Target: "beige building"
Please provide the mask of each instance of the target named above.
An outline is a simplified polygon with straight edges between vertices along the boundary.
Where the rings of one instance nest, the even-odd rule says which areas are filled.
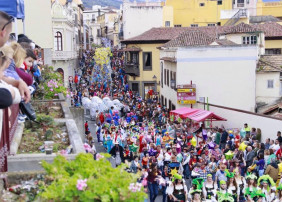
[[[66,87],[68,85],[69,77],[74,75],[74,71],[78,64],[78,59],[80,54],[82,54],[83,42],[84,39],[81,30],[83,24],[81,10],[81,5],[78,5],[75,1],[64,4],[60,1],[57,0],[52,3],[52,8],[51,12],[52,16],[52,30],[53,40],[52,63],[54,69],[58,71],[64,75],[64,82]]]

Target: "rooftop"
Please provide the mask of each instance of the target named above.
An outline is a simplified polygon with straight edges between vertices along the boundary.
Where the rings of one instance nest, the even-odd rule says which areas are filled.
[[[207,45],[211,44],[214,40],[214,39],[210,37],[206,34],[204,32],[198,31],[194,31],[194,30],[192,31],[186,31],[182,33],[177,37],[173,39],[165,44],[164,43],[164,47],[179,47],[190,46]]]
[[[232,34],[245,33],[264,32],[265,37],[282,37],[282,25],[275,22],[268,22],[268,23],[252,25],[241,23],[237,25],[233,26],[217,26],[195,27],[167,27],[153,28],[149,30],[138,36],[122,41],[122,42],[126,44],[133,43],[143,43],[154,42],[165,43],[177,37],[184,32],[196,32],[201,33],[200,39],[205,34],[214,40],[218,39],[218,35]],[[192,37],[196,38],[195,33],[190,34],[186,34],[186,37]],[[201,43],[199,42],[190,42],[193,43]]]
[[[258,62],[257,69],[258,72],[282,72],[282,55],[262,55]]]
[[[250,16],[250,18],[249,22],[252,24],[260,23],[271,22],[277,22],[281,21],[280,19],[270,15],[266,15],[268,16]]]

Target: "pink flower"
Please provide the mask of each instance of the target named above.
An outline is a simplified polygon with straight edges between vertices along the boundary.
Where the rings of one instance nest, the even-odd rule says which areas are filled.
[[[78,181],[77,179],[77,185],[76,186],[79,191],[81,191],[85,188],[87,187],[87,182],[86,184],[87,180],[88,179],[81,180],[83,179],[79,179]]]
[[[100,159],[104,158],[104,156],[98,153],[97,152],[96,159],[96,160],[100,160]]]
[[[60,153],[62,156],[67,156],[67,151],[65,150],[61,150]]]
[[[54,96],[58,96],[58,94],[54,94]]]
[[[53,91],[52,87],[50,90],[51,91]]]

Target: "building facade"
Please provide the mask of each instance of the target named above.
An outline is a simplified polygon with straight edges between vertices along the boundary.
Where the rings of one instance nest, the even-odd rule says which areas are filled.
[[[150,29],[154,27],[163,27],[161,26],[169,27],[173,26],[173,13],[172,15],[173,9],[169,6],[165,6],[163,2],[149,2],[149,1],[137,3],[136,1],[132,2],[128,0],[124,0],[122,8],[123,20],[123,32],[125,40],[139,35]]]
[[[78,22],[79,6],[74,2],[73,2],[62,5],[62,3],[58,1],[54,1],[52,5],[52,11],[51,9],[52,17],[53,44],[52,59],[52,64],[53,68],[62,74],[64,78],[64,83],[66,87],[68,85],[69,77],[74,75],[74,71],[78,64],[79,53],[82,49],[81,45],[82,43],[82,36],[80,30],[80,26]]]

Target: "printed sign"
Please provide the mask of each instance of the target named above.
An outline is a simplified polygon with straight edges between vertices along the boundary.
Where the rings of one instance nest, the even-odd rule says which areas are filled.
[[[190,85],[177,85],[177,103],[180,104],[195,104],[196,102],[196,85],[194,84]]]

